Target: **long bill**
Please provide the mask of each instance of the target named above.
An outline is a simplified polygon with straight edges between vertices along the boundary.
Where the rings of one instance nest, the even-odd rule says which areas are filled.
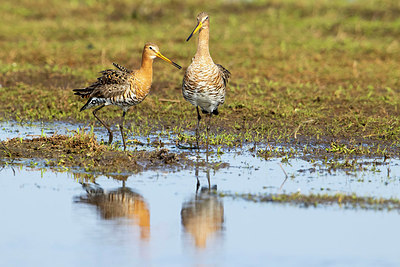
[[[157,51],[156,56],[171,64],[176,67],[176,68],[181,69],[182,67],[166,57],[159,52],[158,53]]]
[[[189,40],[197,31],[199,31],[199,28],[200,30],[202,26],[202,22],[199,22],[195,28],[189,36],[186,41],[190,41]]]

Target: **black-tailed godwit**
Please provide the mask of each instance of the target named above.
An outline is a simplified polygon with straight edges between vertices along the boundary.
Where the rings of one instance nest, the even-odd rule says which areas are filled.
[[[184,98],[196,107],[197,115],[196,140],[197,146],[198,148],[199,130],[199,125],[201,118],[199,107],[201,108],[202,113],[209,115],[209,118],[207,128],[207,151],[208,149],[208,138],[211,118],[212,114],[218,115],[218,106],[224,103],[225,97],[225,91],[228,80],[230,77],[230,72],[222,66],[214,63],[209,51],[209,15],[202,11],[197,17],[197,25],[186,41],[188,41],[195,33],[199,32],[199,36],[196,55],[193,57],[192,62],[186,71],[183,79],[182,90]]]
[[[75,95],[79,95],[83,98],[89,98],[86,104],[79,110],[82,111],[93,107],[97,107],[93,112],[94,117],[106,128],[109,134],[109,144],[112,144],[113,136],[111,129],[95,113],[107,105],[115,105],[121,107],[123,111],[122,120],[119,126],[121,133],[124,149],[126,151],[126,145],[123,130],[123,125],[126,113],[129,108],[142,102],[148,94],[150,90],[152,82],[152,67],[153,61],[156,57],[160,58],[180,69],[182,67],[175,63],[161,54],[157,45],[150,43],[146,43],[143,50],[141,66],[139,70],[132,71],[115,63],[112,64],[118,69],[110,69],[99,72],[103,75],[98,78],[96,82],[85,88],[81,89],[74,89]]]

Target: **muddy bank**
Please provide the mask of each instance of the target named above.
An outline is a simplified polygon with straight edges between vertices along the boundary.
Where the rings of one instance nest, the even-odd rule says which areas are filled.
[[[47,167],[54,167],[63,169],[76,168],[86,172],[114,174],[128,174],[138,172],[147,169],[167,168],[172,170],[191,165],[191,161],[187,158],[185,153],[176,154],[171,152],[166,148],[149,151],[129,151],[125,152],[97,142],[96,137],[92,134],[86,134],[84,133],[71,136],[61,135],[55,135],[48,137],[44,136],[31,139],[14,138],[0,142],[0,157],[4,163],[9,163],[15,161],[28,160],[27,165],[40,163]]]

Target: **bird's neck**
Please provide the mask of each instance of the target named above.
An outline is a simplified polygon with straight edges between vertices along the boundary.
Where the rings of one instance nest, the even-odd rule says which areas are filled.
[[[141,66],[139,70],[139,72],[140,76],[141,76],[150,82],[151,85],[152,77],[152,69],[153,59],[148,56],[144,53],[143,52]]]
[[[200,30],[199,35],[197,50],[196,55],[195,53],[195,58],[211,58],[209,51],[209,28],[205,28]]]
[[[134,85],[136,97],[141,101],[146,97],[150,90],[152,82],[152,67],[153,59],[143,53],[141,66],[139,70],[137,72],[135,76],[135,87]]]

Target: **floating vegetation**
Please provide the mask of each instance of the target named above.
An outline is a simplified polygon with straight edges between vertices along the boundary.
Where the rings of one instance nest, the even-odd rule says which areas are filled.
[[[336,205],[341,208],[352,209],[383,210],[389,211],[394,210],[400,211],[400,200],[396,198],[381,198],[358,196],[354,194],[348,195],[339,193],[333,194],[307,194],[307,195],[299,193],[287,194],[237,194],[233,193],[213,192],[221,197],[230,197],[236,199],[241,199],[249,201],[259,202],[276,203],[296,205],[307,208],[310,207],[329,206]]]

